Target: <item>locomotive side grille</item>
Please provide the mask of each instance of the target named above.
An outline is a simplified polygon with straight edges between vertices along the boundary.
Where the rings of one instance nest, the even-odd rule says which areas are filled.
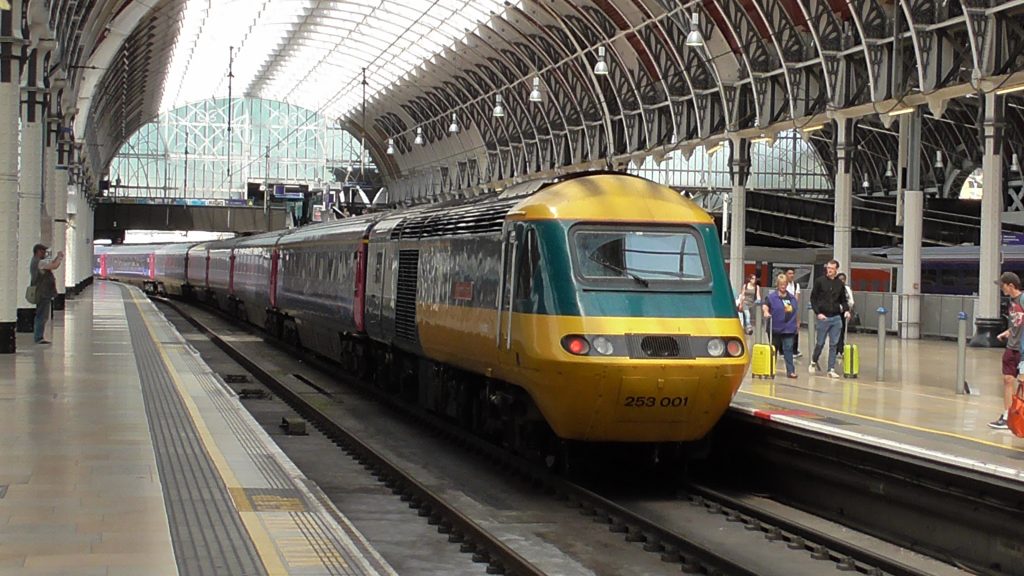
[[[518,202],[505,200],[496,202],[492,201],[484,204],[478,204],[457,208],[443,208],[414,215],[402,220],[390,233],[390,239],[441,237],[473,234],[500,233],[505,218],[510,208]]]
[[[418,342],[418,333],[416,319],[416,309],[418,278],[418,264],[419,250],[399,250],[399,267],[397,279],[395,325],[396,337],[409,342]]]
[[[662,359],[666,358],[687,359],[693,359],[689,336],[627,334],[627,347],[630,358],[635,359]]]

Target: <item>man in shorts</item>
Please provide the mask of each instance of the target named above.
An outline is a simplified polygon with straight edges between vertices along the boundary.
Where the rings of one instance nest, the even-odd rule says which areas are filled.
[[[1021,356],[1021,335],[1024,324],[1024,306],[1021,302],[1021,281],[1017,274],[1005,271],[997,282],[1000,286],[1003,294],[1010,298],[1008,309],[1008,329],[997,336],[1000,341],[1006,341],[1006,346],[1002,358],[1002,370],[1004,390],[1004,411],[997,420],[989,423],[990,428],[1007,430],[1007,412],[1011,404],[1017,381]]]

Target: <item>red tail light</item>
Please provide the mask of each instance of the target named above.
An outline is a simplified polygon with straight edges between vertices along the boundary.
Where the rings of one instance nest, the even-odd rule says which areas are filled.
[[[564,349],[570,353],[576,355],[587,355],[590,350],[590,344],[584,337],[576,335],[568,335],[563,338],[561,343]]]
[[[738,340],[728,340],[726,346],[726,351],[729,356],[734,357],[738,357],[742,355],[744,350],[743,344]]]

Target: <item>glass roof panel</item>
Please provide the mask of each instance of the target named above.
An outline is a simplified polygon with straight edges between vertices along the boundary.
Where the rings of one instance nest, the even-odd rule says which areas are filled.
[[[504,0],[349,0],[329,3],[311,0],[187,0],[165,82],[161,110],[166,111],[184,103],[228,95],[230,69],[233,93],[283,100],[339,117],[360,107],[362,98],[360,86],[362,70],[366,69],[368,99],[392,85],[395,81],[466,35],[465,29],[474,29],[489,20],[492,12],[501,14],[507,9]]]

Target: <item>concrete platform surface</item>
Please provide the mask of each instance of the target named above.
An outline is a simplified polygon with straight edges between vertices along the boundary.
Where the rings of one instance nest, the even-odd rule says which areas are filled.
[[[30,334],[19,334],[17,355],[0,356],[0,403],[5,431],[0,437],[0,575],[175,575],[179,574],[360,575],[395,573],[329,501],[285,456],[245,410],[232,393],[139,290],[101,281],[74,300],[51,322],[52,345],[33,345]]]

